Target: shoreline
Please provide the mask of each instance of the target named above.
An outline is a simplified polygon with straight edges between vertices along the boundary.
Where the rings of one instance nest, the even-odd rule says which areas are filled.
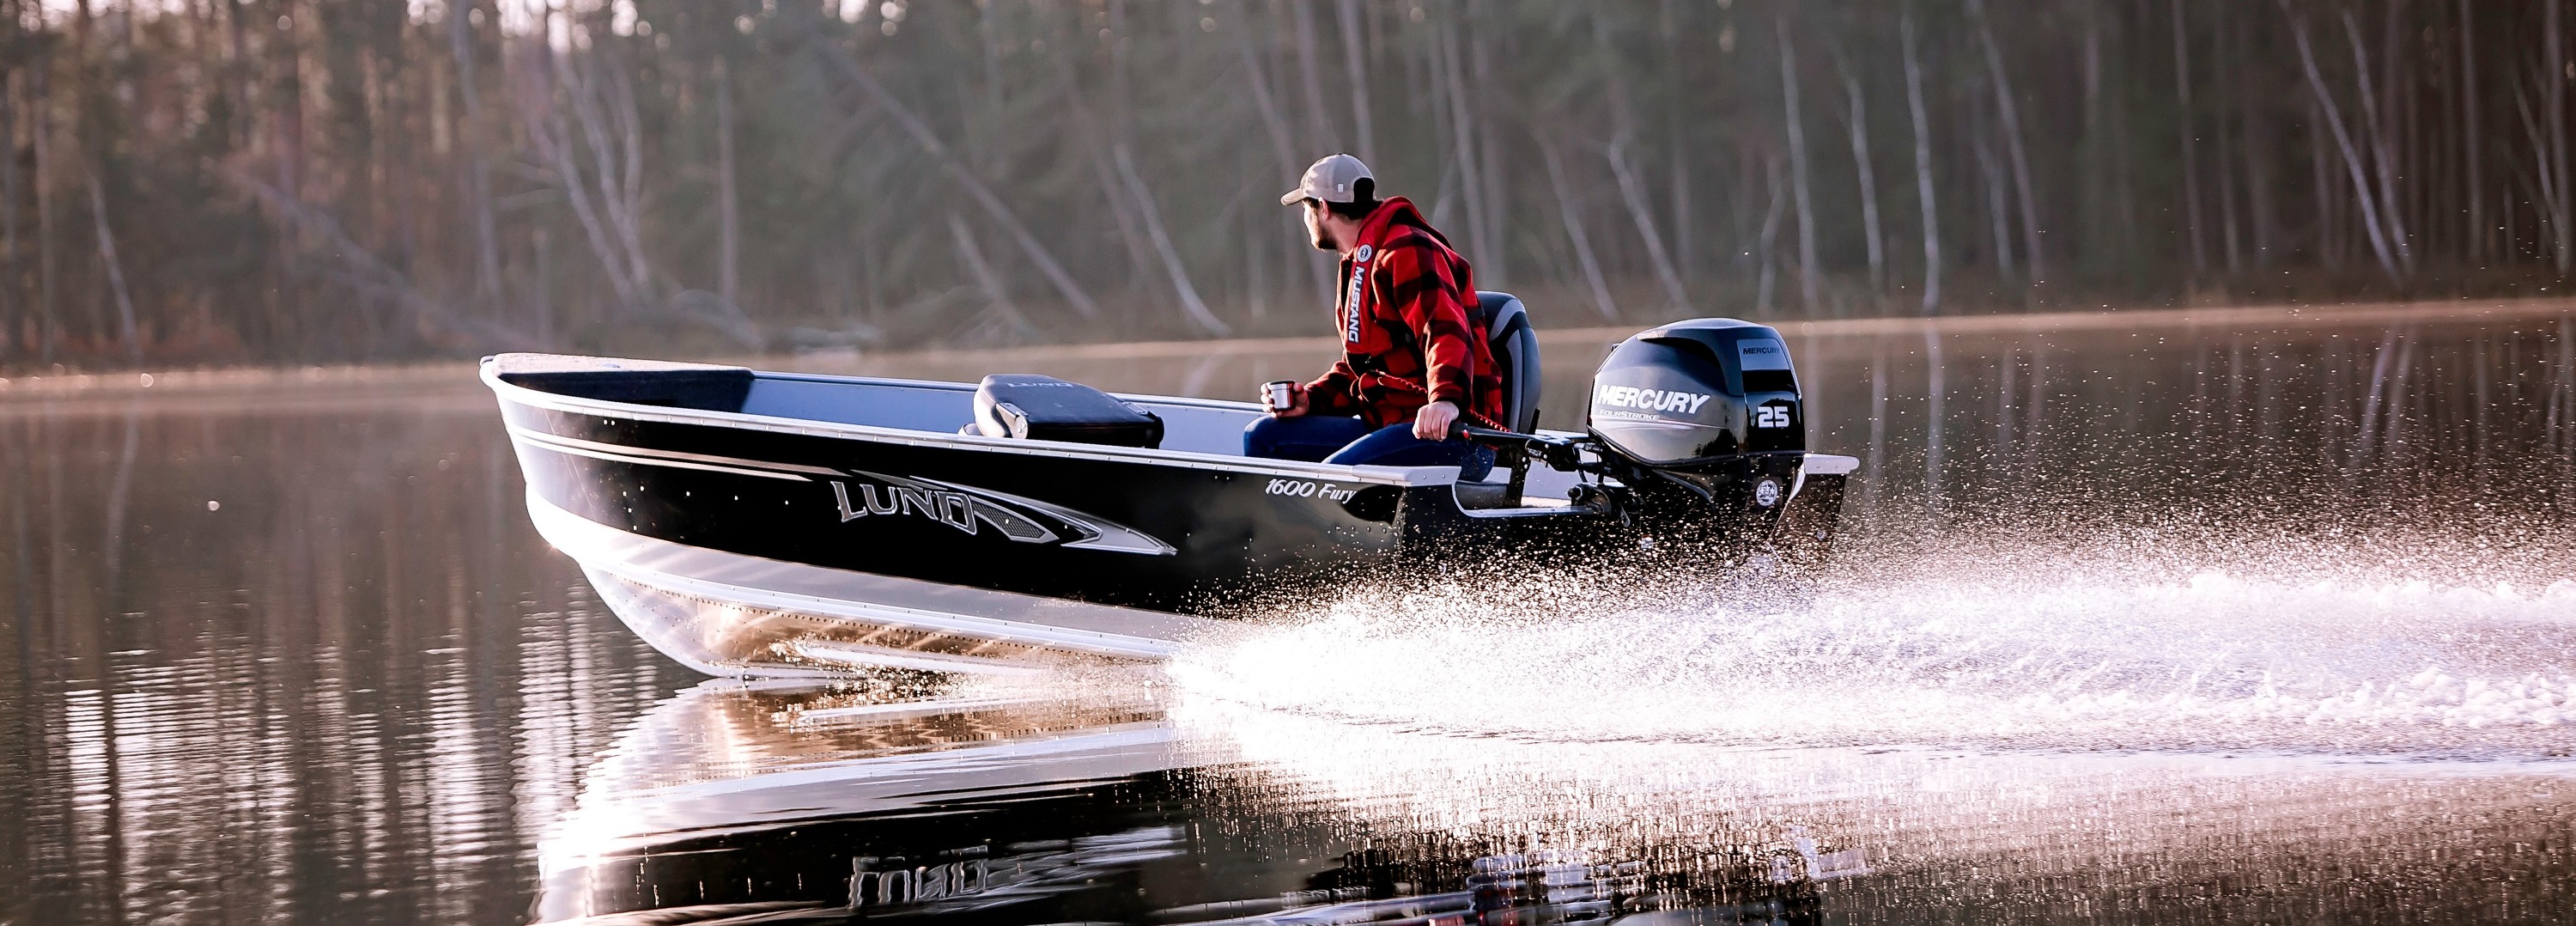
[[[2329,306],[2270,306],[2117,310],[1915,317],[1898,316],[1777,322],[1784,334],[1800,338],[1869,337],[1931,333],[1962,335],[2186,330],[2208,328],[2352,327],[2398,323],[2463,323],[2509,321],[2576,315],[2576,297],[2514,300],[2369,303]],[[438,360],[294,367],[252,366],[0,377],[0,403],[186,394],[199,398],[231,391],[270,391],[286,385],[410,394],[428,388],[476,386],[477,361]],[[781,369],[895,361],[922,363],[1169,359],[1332,350],[1336,343],[1327,336],[1060,344],[991,348],[936,348],[898,352],[737,355],[706,360]],[[1613,343],[1651,325],[1541,329],[1540,345]]]

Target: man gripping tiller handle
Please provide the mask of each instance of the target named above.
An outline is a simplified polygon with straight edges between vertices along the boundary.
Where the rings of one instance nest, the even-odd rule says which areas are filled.
[[[1312,245],[1340,255],[1335,317],[1344,355],[1330,370],[1292,393],[1289,404],[1245,428],[1245,455],[1359,465],[1460,466],[1463,479],[1481,479],[1493,467],[1493,451],[1449,436],[1459,423],[1503,429],[1503,383],[1487,342],[1476,329],[1470,308],[1475,293],[1470,266],[1404,197],[1375,198],[1375,179],[1364,163],[1346,153],[1316,161],[1280,203],[1300,206]]]

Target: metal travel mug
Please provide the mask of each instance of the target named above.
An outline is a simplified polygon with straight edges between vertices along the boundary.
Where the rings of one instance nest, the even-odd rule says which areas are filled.
[[[1296,406],[1298,398],[1304,387],[1302,382],[1295,380],[1276,380],[1264,384],[1264,403],[1271,411],[1288,411]]]

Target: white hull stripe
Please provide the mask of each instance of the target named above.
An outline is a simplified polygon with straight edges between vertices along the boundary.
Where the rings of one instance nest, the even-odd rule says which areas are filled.
[[[613,461],[723,472],[802,482],[813,481],[803,474],[837,477],[847,474],[826,468],[609,444],[555,435],[512,425],[509,430],[513,437],[543,449],[566,454]]]

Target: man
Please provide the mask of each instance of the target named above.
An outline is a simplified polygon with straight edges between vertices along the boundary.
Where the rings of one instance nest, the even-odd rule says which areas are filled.
[[[1493,467],[1493,451],[1448,435],[1458,422],[1503,429],[1503,387],[1487,341],[1471,320],[1475,291],[1469,266],[1405,198],[1375,199],[1375,178],[1362,162],[1345,153],[1317,160],[1280,203],[1301,206],[1312,245],[1340,254],[1336,319],[1344,354],[1331,370],[1306,385],[1294,404],[1246,427],[1245,455],[1357,465],[1460,466],[1462,479],[1481,479]]]

